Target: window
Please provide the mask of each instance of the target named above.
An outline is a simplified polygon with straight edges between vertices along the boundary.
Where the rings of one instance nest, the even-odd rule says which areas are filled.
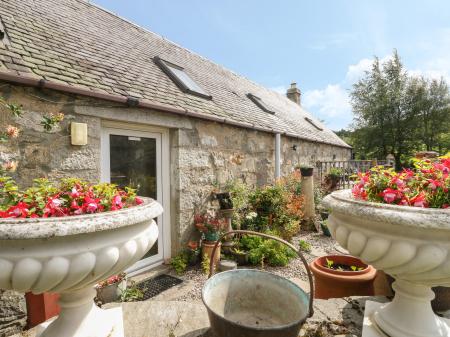
[[[182,91],[187,93],[208,99],[212,99],[212,96],[207,94],[197,83],[184,72],[184,68],[162,59],[158,57],[154,57],[154,61],[169,77]]]
[[[260,98],[248,92],[247,97],[251,100],[260,108],[264,111],[269,113],[271,114],[275,114],[275,109],[266,103]]]
[[[323,128],[317,125],[311,118],[307,117],[305,117],[305,120],[308,122],[318,130],[321,131],[323,131]]]

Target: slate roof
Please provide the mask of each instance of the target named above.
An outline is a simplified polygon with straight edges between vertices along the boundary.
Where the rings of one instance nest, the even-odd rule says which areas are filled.
[[[257,84],[166,39],[129,22],[103,9],[84,0],[0,0],[0,31],[2,24],[7,35],[7,43],[0,43],[0,72],[11,71],[24,76],[38,76],[44,79],[117,95],[131,96],[192,111],[223,117],[233,121],[250,123],[260,127],[281,130],[304,139],[350,147],[324,125],[299,106],[282,95]],[[209,100],[182,92],[172,81],[152,60],[156,56],[184,67],[186,73],[214,98]],[[277,110],[274,115],[264,112],[247,97],[248,93],[258,96]],[[319,130],[304,120],[307,115],[324,129]]]

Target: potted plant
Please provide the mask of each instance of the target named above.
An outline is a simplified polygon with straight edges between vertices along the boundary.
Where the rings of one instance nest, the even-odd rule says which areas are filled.
[[[328,220],[322,220],[320,223],[321,229],[323,234],[328,237],[331,237],[331,234],[327,225]]]
[[[302,178],[303,177],[309,177],[313,175],[314,168],[309,166],[300,166],[300,170]]]
[[[335,190],[343,175],[343,170],[339,168],[333,167],[332,167],[329,172],[325,175],[324,182],[325,188],[327,191],[331,191]]]
[[[223,210],[229,210],[233,209],[233,203],[232,201],[230,192],[222,192],[220,193],[215,193],[215,196],[219,202],[220,209]]]
[[[201,251],[200,251],[198,242],[194,241],[190,241],[187,246],[189,248],[187,249],[188,255],[188,261],[189,265],[193,266],[198,264],[200,261],[200,259]]]
[[[203,239],[208,242],[214,242],[218,240],[219,234],[223,226],[223,220],[218,218],[215,216],[208,214],[198,214],[194,216],[195,226],[202,234]]]
[[[321,299],[336,298],[350,296],[369,296],[373,295],[373,281],[376,275],[376,270],[371,266],[364,263],[359,259],[355,257],[347,255],[330,255],[317,258],[310,264],[310,268],[315,278],[315,297]]]
[[[234,258],[234,259],[239,266],[247,265],[248,263],[248,257],[249,253],[248,252],[237,247],[234,247],[231,249],[231,253]]]
[[[97,299],[103,303],[101,304],[109,303],[117,301],[120,297],[122,292],[126,287],[126,273],[125,272],[115,275],[114,275],[103,281],[95,285],[95,288],[97,292]]]
[[[2,219],[0,223],[0,288],[38,294],[46,292],[60,294],[60,302],[61,311],[58,318],[45,329],[44,335],[48,337],[73,336],[93,336],[108,335],[116,325],[109,311],[98,308],[93,301],[96,294],[93,286],[100,281],[122,271],[140,259],[154,244],[158,236],[158,228],[153,219],[162,214],[162,207],[154,200],[137,197],[132,189],[122,190],[111,184],[100,184],[94,185],[75,179],[64,179],[58,184],[52,183],[44,179],[39,179],[28,189],[21,191],[10,177],[0,177],[0,193],[2,197],[0,212]]]
[[[431,288],[437,286],[448,286],[450,282],[450,270],[448,266],[450,246],[450,193],[450,155],[432,161],[428,160],[416,161],[414,169],[406,169],[400,172],[380,167],[376,167],[365,173],[360,173],[352,191],[348,190],[335,192],[327,196],[322,203],[332,211],[328,223],[332,236],[353,255],[360,257],[365,263],[369,263],[379,270],[383,270],[395,278],[393,285],[395,296],[392,302],[386,305],[375,305],[370,320],[389,336],[436,336],[441,337],[450,335],[449,321],[435,315],[431,308],[430,302],[433,297]]]

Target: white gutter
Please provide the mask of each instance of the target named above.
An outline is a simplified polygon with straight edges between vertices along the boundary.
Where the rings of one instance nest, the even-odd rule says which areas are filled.
[[[281,135],[280,133],[276,133],[275,136],[275,179],[277,179],[281,177]]]

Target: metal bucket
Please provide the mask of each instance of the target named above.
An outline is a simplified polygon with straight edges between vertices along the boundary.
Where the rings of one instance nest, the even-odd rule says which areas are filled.
[[[310,292],[309,296],[296,284],[284,278],[268,272],[251,269],[241,269],[224,272],[212,276],[213,270],[211,265],[210,279],[205,283],[202,292],[203,302],[207,309],[213,335],[217,337],[297,337],[302,326],[308,317],[313,315],[313,281],[308,265],[302,254],[290,244],[279,238],[264,234],[255,232],[236,230],[224,234],[221,238],[233,233],[261,236],[279,241],[287,245],[299,255],[307,270],[310,283]]]

